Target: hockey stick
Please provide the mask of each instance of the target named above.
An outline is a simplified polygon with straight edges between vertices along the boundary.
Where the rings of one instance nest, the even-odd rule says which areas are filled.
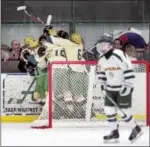
[[[105,92],[106,97],[110,100],[113,105],[125,116],[122,117],[126,117],[127,116],[125,112],[121,109],[113,99]]]
[[[37,22],[40,22],[43,26],[44,24],[44,22],[31,11],[33,10],[29,7],[28,6],[29,10],[27,10],[27,6],[19,6],[18,8],[17,6],[17,11],[24,11],[27,16],[28,16],[33,20]],[[29,12],[30,9],[31,12]]]
[[[29,7],[25,6],[19,6],[18,8],[17,6],[17,11],[24,11],[27,16],[28,16],[33,20],[37,22],[39,22],[43,25],[45,25],[43,21],[37,16],[33,13],[32,9],[28,6]]]
[[[117,102],[113,101],[113,99],[109,96],[108,95],[105,91],[105,95],[112,103],[124,116],[122,117],[126,117],[128,115],[115,103]],[[142,125],[138,125],[141,127],[145,126],[141,124]]]

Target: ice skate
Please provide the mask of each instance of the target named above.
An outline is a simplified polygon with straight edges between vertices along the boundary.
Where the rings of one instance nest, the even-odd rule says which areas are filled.
[[[119,143],[119,134],[118,129],[113,131],[112,130],[111,134],[104,136],[104,137],[103,140],[104,138],[104,143]]]
[[[33,101],[31,102],[27,102],[30,104],[35,104],[43,106],[45,105],[45,101]]]
[[[142,134],[142,132],[140,126],[137,125],[132,131],[129,137],[129,141],[131,141],[131,143],[135,142]]]

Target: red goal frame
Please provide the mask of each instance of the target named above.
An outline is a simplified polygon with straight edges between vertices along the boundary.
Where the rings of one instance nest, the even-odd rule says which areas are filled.
[[[49,82],[48,86],[49,94],[49,106],[52,106],[52,99],[53,93],[52,89],[53,85],[52,80],[49,79],[52,79],[52,75],[53,65],[60,64],[58,65],[72,64],[77,65],[81,64],[88,65],[96,65],[97,63],[97,61],[55,61],[51,63],[50,63],[48,67],[48,76]],[[150,86],[149,88],[150,80],[150,68],[149,70],[150,64],[148,62],[144,61],[132,61],[133,64],[145,64],[146,68],[146,102],[147,100],[146,107],[146,125],[148,126],[150,123],[150,107],[149,109],[150,105]],[[47,127],[43,127],[46,128],[52,128],[53,126],[53,124],[52,107],[49,107],[49,121],[48,121],[49,123]]]

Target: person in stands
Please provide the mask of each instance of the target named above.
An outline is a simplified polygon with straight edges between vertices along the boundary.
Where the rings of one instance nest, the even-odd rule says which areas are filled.
[[[114,40],[114,48],[118,49],[122,49],[123,45],[122,41],[117,38],[117,39]]]

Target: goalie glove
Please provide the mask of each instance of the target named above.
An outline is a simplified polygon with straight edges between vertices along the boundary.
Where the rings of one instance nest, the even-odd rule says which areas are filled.
[[[119,93],[121,97],[122,96],[126,96],[132,93],[134,89],[133,86],[133,85],[134,84],[128,83],[127,82],[123,84],[121,88]]]
[[[25,66],[25,67],[27,71],[30,75],[31,76],[35,76],[35,70],[37,66],[37,63],[33,55],[29,55],[31,56],[28,56],[28,61]]]
[[[35,76],[36,74],[35,75],[36,71],[36,64],[35,66],[32,62],[28,62],[25,66],[26,69],[28,74],[31,76]]]

